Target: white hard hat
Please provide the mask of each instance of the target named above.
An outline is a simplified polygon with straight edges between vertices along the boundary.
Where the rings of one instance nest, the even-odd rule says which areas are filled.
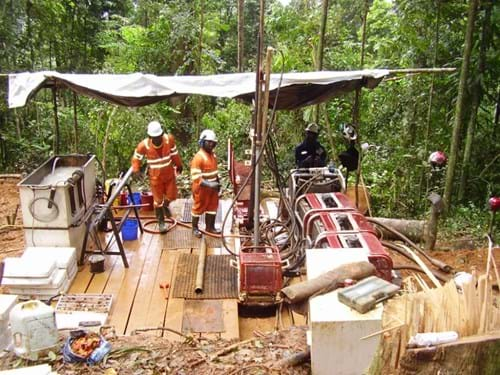
[[[210,141],[217,142],[217,139],[214,131],[210,129],[204,129],[200,135],[199,141]]]
[[[161,124],[157,121],[151,121],[148,125],[147,134],[151,137],[155,137],[160,136],[163,132],[163,130]]]
[[[341,129],[343,136],[346,140],[353,141],[357,139],[357,135],[356,130],[352,125],[348,124],[343,124],[342,126],[341,124]]]

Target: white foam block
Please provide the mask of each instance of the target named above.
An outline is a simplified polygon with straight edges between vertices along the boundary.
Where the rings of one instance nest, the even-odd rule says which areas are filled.
[[[28,259],[8,257],[4,259],[5,266],[3,278],[49,278],[53,273],[56,268],[56,262],[52,259]]]
[[[329,293],[311,298],[309,303],[311,338],[311,357],[312,373],[320,375],[325,374],[331,374],[333,368],[335,374],[344,375],[356,375],[364,373],[371,362],[379,341],[378,336],[363,340],[361,338],[381,329],[383,307],[380,303],[375,309],[370,311],[365,314],[361,314],[340,302],[338,298],[338,290]],[[365,253],[338,250],[332,251],[325,249],[311,249],[306,251],[306,262],[308,279],[314,278],[343,264],[360,261],[368,261]]]
[[[26,259],[46,259],[44,258],[53,259],[56,263],[58,268],[70,268],[74,264],[76,264],[76,249],[73,247],[27,247],[24,251],[21,258]]]
[[[9,317],[10,310],[14,307],[17,302],[18,297],[17,295],[9,294],[0,294],[0,322],[4,321],[8,321]]]

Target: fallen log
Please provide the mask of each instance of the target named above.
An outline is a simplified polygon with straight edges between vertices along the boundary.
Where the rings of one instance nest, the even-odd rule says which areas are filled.
[[[359,280],[375,274],[375,267],[370,263],[366,261],[362,261],[360,262],[348,263],[335,268],[313,279],[309,280],[285,287],[281,292],[284,296],[285,303],[294,304],[298,304],[313,296],[327,293],[336,289],[342,285],[346,279]]]
[[[276,362],[272,367],[274,369],[282,369],[286,367],[291,367],[299,365],[306,362],[310,360],[310,349],[306,350],[298,353],[296,353],[288,357],[282,359]]]
[[[494,374],[500,372],[500,335],[495,334],[468,337],[455,342],[434,347],[428,348],[408,349],[402,359],[400,365],[400,374],[420,374],[424,375],[428,374],[449,373],[476,374]]]
[[[420,242],[424,240],[425,226],[425,220],[410,220],[402,219],[384,218],[374,217],[375,220],[386,226],[390,227],[394,229],[398,232],[404,235],[411,240],[415,242]],[[400,239],[397,235],[389,231],[382,227],[377,227],[380,231],[383,239],[394,240]]]

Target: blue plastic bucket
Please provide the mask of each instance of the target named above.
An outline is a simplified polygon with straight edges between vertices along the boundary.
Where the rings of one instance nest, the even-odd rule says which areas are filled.
[[[141,204],[141,193],[139,192],[134,192],[133,194],[132,192],[132,197],[129,196],[129,203],[132,204],[137,204],[135,205]]]
[[[137,219],[126,219],[121,229],[122,237],[123,241],[132,240],[136,240],[138,237],[137,231],[138,229],[138,224]]]

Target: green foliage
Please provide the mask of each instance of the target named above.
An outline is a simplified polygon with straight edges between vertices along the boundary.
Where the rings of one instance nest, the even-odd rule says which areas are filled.
[[[160,75],[229,73],[236,71],[237,41],[237,3],[212,0],[173,1],[61,0],[19,0],[0,4],[0,66],[3,73],[31,70],[57,70],[63,72],[151,73]],[[375,90],[362,90],[359,135],[361,142],[372,145],[363,156],[364,182],[369,185],[376,216],[425,217],[428,209],[426,197],[429,191],[442,192],[441,177],[431,174],[427,155],[436,149],[448,152],[458,83],[458,72],[453,74],[403,76],[380,84]],[[105,161],[108,174],[113,175],[128,167],[133,148],[145,135],[146,124],[153,119],[159,119],[175,137],[186,166],[198,148],[196,140],[202,128],[214,128],[220,140],[217,150],[220,160],[225,158],[225,141],[231,137],[238,159],[245,159],[244,150],[250,148],[249,132],[252,119],[252,108],[236,101],[195,96],[136,109],[117,107],[82,96],[78,96],[77,113],[79,144],[75,146],[73,95],[66,91],[58,90],[61,153],[92,152]],[[440,66],[460,68],[466,22],[467,1],[394,0],[369,1],[364,68],[414,68]],[[498,34],[498,4],[493,5],[490,29],[485,43],[486,67],[484,74],[477,74],[480,29],[485,15],[483,3],[478,15],[471,71],[475,79],[480,79],[483,91],[472,155],[471,176],[467,184],[467,201],[451,212],[450,230],[458,230],[460,225],[473,230],[484,227],[483,206],[488,197],[500,192],[498,127],[496,115],[500,63],[494,36]],[[294,0],[287,7],[275,0],[267,2],[264,46],[275,47],[272,72],[315,71],[321,15],[320,1]],[[4,101],[0,105],[0,168],[5,171],[30,171],[53,153],[54,123],[51,92],[43,89],[25,108],[8,110]],[[360,70],[362,18],[365,0],[339,0],[330,3],[326,30],[323,66],[325,70]],[[302,140],[304,127],[315,115],[311,106],[299,110],[278,112],[271,134],[282,176],[294,165],[292,148]],[[338,131],[339,124],[352,122],[353,93],[329,100],[320,115],[321,139],[332,160],[347,147]],[[255,71],[259,10],[259,0],[245,0],[245,71]],[[7,81],[3,78],[0,91],[5,98]],[[431,85],[434,89],[431,108],[429,96]],[[323,113],[327,114],[331,128],[327,128]],[[429,118],[430,136],[425,135]]]
[[[441,234],[443,238],[452,239],[463,236],[470,236],[477,240],[484,241],[486,233],[488,232],[491,218],[491,214],[487,209],[485,204],[478,206],[473,203],[470,203],[466,205],[458,205],[454,210],[452,215],[447,220],[442,222],[440,229]]]

